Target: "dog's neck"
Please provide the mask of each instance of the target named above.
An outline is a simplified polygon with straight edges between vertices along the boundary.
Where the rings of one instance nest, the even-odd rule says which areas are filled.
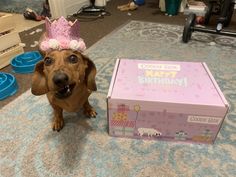
[[[71,94],[68,98],[62,99],[60,99],[56,97],[54,92],[49,92],[48,91],[47,96],[50,102],[51,103],[58,104],[56,105],[62,108],[62,109],[67,111],[70,112],[75,112],[79,111],[87,100],[87,99],[92,92],[88,89],[87,88],[85,84],[78,84],[74,89],[72,95]]]

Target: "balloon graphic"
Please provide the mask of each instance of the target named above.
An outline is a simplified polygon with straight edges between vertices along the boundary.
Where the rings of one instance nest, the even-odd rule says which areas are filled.
[[[134,110],[137,112],[141,111],[140,110],[140,106],[138,105],[134,105]]]
[[[140,110],[140,106],[138,105],[134,105],[134,110],[137,114],[136,115],[135,125],[135,129],[136,129],[136,125],[138,117],[138,113]]]

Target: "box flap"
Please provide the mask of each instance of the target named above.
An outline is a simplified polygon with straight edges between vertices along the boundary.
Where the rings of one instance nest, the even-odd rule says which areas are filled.
[[[208,73],[205,68],[201,62],[187,62],[147,60],[142,60],[120,59],[119,64],[119,69],[115,68],[116,74],[112,81],[112,87],[110,87],[110,94],[112,88],[112,98],[117,99],[142,100],[154,102],[186,104],[195,105],[203,105],[218,107],[225,107],[225,102],[222,101],[223,95],[219,96],[219,90],[215,86],[210,78]]]
[[[115,65],[112,76],[110,83],[109,89],[108,92],[107,98],[111,97],[112,92],[114,85],[115,80],[117,73],[120,60],[121,59],[117,59]]]
[[[216,90],[217,90],[219,95],[222,100],[222,101],[228,109],[229,105],[222,92],[216,81],[210,71],[207,65],[205,64],[207,63],[203,63],[203,65],[208,73],[209,76],[211,80],[214,85]]]

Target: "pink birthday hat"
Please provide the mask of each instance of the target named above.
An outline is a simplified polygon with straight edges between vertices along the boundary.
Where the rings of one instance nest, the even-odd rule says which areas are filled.
[[[40,44],[40,50],[45,51],[58,50],[69,49],[82,52],[87,49],[86,48],[85,44],[82,38],[80,38],[79,31],[79,22],[76,20],[75,22],[67,21],[64,17],[60,17],[58,20],[54,20],[52,23],[49,18],[45,18],[46,33],[44,38]]]

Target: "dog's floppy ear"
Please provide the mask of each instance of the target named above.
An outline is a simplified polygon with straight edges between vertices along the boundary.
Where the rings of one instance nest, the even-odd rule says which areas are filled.
[[[97,73],[95,65],[87,56],[82,55],[82,56],[84,60],[87,65],[87,67],[85,71],[85,81],[87,86],[89,90],[94,91],[98,90],[97,89],[96,83],[95,81],[96,73]]]
[[[32,79],[32,81],[31,90],[32,94],[37,95],[42,95],[48,92],[48,88],[46,78],[44,72],[43,73],[44,67],[44,63],[45,62],[41,61],[36,64]]]

